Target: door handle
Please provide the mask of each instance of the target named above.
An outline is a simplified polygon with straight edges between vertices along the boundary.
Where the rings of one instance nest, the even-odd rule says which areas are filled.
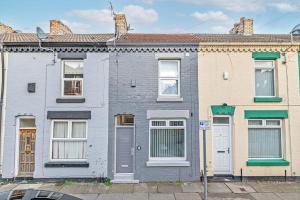
[[[217,151],[217,153],[225,153],[225,151]]]
[[[229,146],[227,150],[228,154],[230,153],[230,149]]]

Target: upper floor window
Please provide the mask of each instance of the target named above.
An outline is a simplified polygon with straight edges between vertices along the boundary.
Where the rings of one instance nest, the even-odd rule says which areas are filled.
[[[63,77],[62,86],[63,90],[62,92],[62,96],[69,96],[79,97],[83,96],[83,61],[81,60],[78,60],[74,61],[63,61]]]
[[[177,97],[180,96],[180,61],[178,60],[159,60],[159,96],[173,97]]]
[[[262,60],[260,61],[255,61],[255,86],[256,96],[259,97],[274,97],[275,95],[275,70],[274,61],[268,60],[264,61]]]

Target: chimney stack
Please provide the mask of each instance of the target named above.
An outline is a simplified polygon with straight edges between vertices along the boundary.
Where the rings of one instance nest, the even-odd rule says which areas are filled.
[[[7,33],[17,33],[17,31],[16,31],[11,27],[0,22],[0,34]]]
[[[50,20],[50,35],[59,35],[72,34],[72,33],[71,29],[59,20]]]
[[[125,14],[118,13],[114,15],[115,27],[115,33],[116,37],[120,37],[119,36],[127,33],[128,31],[128,27]]]
[[[248,35],[252,35],[254,33],[253,26],[253,19],[249,19],[244,17],[241,17],[239,23],[235,23],[233,28],[231,29],[229,33],[232,34]]]

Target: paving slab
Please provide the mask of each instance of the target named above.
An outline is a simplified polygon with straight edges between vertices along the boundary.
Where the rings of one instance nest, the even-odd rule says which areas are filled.
[[[208,199],[211,200],[256,200],[251,196],[249,195],[251,194],[242,194],[226,193],[212,193],[208,194]],[[204,199],[203,194],[201,194],[202,199]]]
[[[141,183],[137,184],[134,184],[134,192],[137,193],[156,193],[157,191],[157,184],[153,183]]]
[[[197,193],[175,193],[174,196],[175,194],[175,199],[178,200],[201,200],[201,198],[199,194]]]
[[[225,183],[230,190],[234,193],[238,194],[245,193],[252,193],[256,192],[251,186],[246,183],[241,183],[231,182],[229,183]]]
[[[97,194],[69,194],[75,197],[77,197],[83,200],[97,200],[97,199],[99,195]]]
[[[281,192],[286,193],[300,193],[300,183],[298,182],[286,182],[281,184],[280,183]]]
[[[178,193],[182,192],[181,184],[173,183],[159,183],[158,186],[158,193]]]
[[[231,190],[223,183],[208,183],[208,193],[231,193]]]
[[[4,184],[6,185],[1,185],[0,190],[0,192],[9,191],[17,187],[19,185],[17,184]]]
[[[100,194],[97,199],[98,200],[122,200],[123,198],[123,194],[121,193],[116,193],[112,194]]]
[[[110,186],[108,192],[109,193],[132,193],[133,191],[133,184],[114,184]]]
[[[14,190],[18,190],[31,189],[37,189],[43,185],[41,184],[19,184],[18,186],[14,188]]]
[[[170,194],[154,193],[150,193],[149,196],[149,200],[175,200],[174,194]]]
[[[102,194],[108,193],[109,189],[109,187],[104,185],[105,184],[93,183],[88,185],[90,186],[87,189],[87,193],[92,194],[97,194],[95,193]]]
[[[202,183],[196,182],[198,183],[194,182],[186,182],[188,183],[184,183],[180,186],[182,187],[182,191],[185,193],[200,193],[204,191],[204,188]]]
[[[42,190],[53,191],[57,192],[61,190],[63,186],[64,185],[61,185],[53,183],[45,183],[41,185],[38,189]]]
[[[123,194],[123,200],[148,200],[148,193],[131,193],[133,194],[128,193],[127,194]]]
[[[276,194],[272,193],[252,193],[250,194],[253,198],[254,197],[255,200],[281,200],[280,197],[279,198]]]
[[[300,194],[298,193],[277,193],[275,194],[281,198],[281,199],[288,200],[299,200],[300,198]]]
[[[291,193],[295,192],[300,193],[300,183],[298,182],[249,182],[248,184],[252,186],[257,192],[266,192],[283,193]]]
[[[88,193],[89,185],[88,183],[71,183],[63,185],[62,190],[61,188],[60,192],[68,194],[86,194]]]

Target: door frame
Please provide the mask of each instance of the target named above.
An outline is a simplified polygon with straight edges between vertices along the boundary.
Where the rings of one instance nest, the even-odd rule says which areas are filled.
[[[14,177],[18,177],[19,171],[19,156],[20,140],[20,120],[23,119],[37,119],[33,116],[18,116],[16,119],[16,136],[15,153],[15,162]],[[27,127],[22,129],[32,129],[37,130],[37,128],[35,127]],[[35,138],[35,146],[36,144],[36,136]],[[36,135],[36,132],[35,133]]]
[[[229,168],[230,170],[228,174],[223,174],[215,173],[215,170],[212,171],[214,171],[214,175],[233,175],[233,140],[232,142],[233,137],[232,120],[232,116],[228,115],[213,115],[213,119],[215,116],[216,118],[221,117],[225,117],[229,118],[229,129],[230,133],[228,134],[229,138],[230,151],[229,162]],[[214,130],[212,127],[212,145],[213,155],[212,153],[213,159],[214,164],[215,166],[215,149],[214,134]],[[213,126],[224,125],[222,124],[214,124],[212,120],[212,126]],[[212,167],[214,168],[214,166]]]
[[[135,155],[136,151],[135,146],[136,139],[135,138],[135,117],[136,116],[132,115],[134,117],[134,121],[133,125],[117,125],[117,116],[119,115],[115,115],[114,118],[115,122],[114,124],[115,128],[114,135],[114,173],[113,173],[114,175],[121,174],[134,174],[135,172]],[[132,173],[117,173],[116,171],[117,165],[116,167],[117,159],[117,153],[116,149],[117,137],[117,129],[118,127],[129,128],[133,128],[133,146],[132,144],[133,152],[133,158],[132,169]],[[132,114],[127,114],[130,115]]]

